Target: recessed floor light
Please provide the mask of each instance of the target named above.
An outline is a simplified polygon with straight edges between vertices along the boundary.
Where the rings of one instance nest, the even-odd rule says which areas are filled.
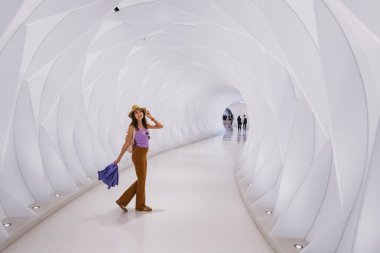
[[[58,194],[55,194],[55,197],[60,197],[62,195]]]
[[[11,223],[6,223],[2,225],[5,227],[9,227],[13,224]]]
[[[251,183],[247,184],[250,186],[253,184]]]
[[[267,210],[264,212],[267,214],[272,214],[274,212]]]
[[[39,206],[34,206],[31,208],[35,209],[39,209],[41,207]]]
[[[294,247],[298,249],[303,249],[304,247],[302,245],[298,244],[294,244]]]

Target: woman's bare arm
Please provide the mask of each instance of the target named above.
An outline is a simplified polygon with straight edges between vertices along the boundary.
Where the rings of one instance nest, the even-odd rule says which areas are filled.
[[[152,125],[148,124],[148,128],[151,129],[159,129],[164,127],[163,125],[152,116],[148,110],[147,110],[146,114],[146,118],[147,116],[151,121],[155,123],[155,125]]]
[[[131,144],[133,140],[132,141],[133,137],[134,128],[131,124],[128,129],[127,134],[125,138],[125,142],[122,148],[118,157],[115,161],[116,164],[120,162],[121,159],[125,153],[127,149]]]
[[[153,120],[152,120],[155,124],[156,125],[152,125],[148,124],[148,128],[151,129],[160,129],[164,127],[162,124],[153,118]]]

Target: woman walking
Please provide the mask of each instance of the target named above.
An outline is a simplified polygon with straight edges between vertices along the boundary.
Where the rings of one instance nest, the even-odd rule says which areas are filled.
[[[116,202],[121,209],[126,212],[128,211],[126,207],[136,194],[136,202],[135,209],[139,211],[152,211],[152,209],[145,204],[145,186],[147,171],[147,155],[149,147],[149,138],[150,138],[148,129],[158,129],[163,128],[163,125],[154,118],[146,108],[143,108],[133,104],[131,112],[128,115],[132,120],[129,126],[125,142],[118,157],[114,163],[118,164],[130,145],[133,144],[132,159],[135,168],[137,179],[122,195]],[[156,125],[151,125],[147,123],[146,118],[147,117]]]

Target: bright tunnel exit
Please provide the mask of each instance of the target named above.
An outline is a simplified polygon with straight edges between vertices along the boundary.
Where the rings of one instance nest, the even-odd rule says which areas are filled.
[[[6,243],[12,236],[11,224],[13,219],[35,219],[39,217],[37,205],[55,202],[56,195],[78,192],[96,182],[96,173],[117,156],[129,123],[128,113],[133,104],[145,106],[165,124],[165,130],[152,133],[151,155],[156,154],[223,133],[229,127],[236,131],[238,115],[248,117],[246,140],[236,163],[236,178],[243,200],[256,223],[276,251],[291,252],[296,249],[306,253],[353,252],[374,253],[380,250],[379,189],[379,140],[380,92],[379,53],[380,21],[376,11],[380,4],[374,1],[292,0],[185,0],[103,0],[99,1],[87,0],[4,0],[1,7],[0,28],[0,218],[4,223],[0,228],[0,239]],[[233,116],[231,120],[220,117],[227,107]],[[289,250],[281,245],[285,237],[293,242]],[[131,160],[122,159],[122,167],[131,166]]]

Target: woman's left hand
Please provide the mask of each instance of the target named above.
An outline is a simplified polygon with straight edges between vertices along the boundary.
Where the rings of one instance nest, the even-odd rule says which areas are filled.
[[[150,113],[148,109],[146,112],[146,116],[150,119],[151,119],[152,121],[153,117]]]

